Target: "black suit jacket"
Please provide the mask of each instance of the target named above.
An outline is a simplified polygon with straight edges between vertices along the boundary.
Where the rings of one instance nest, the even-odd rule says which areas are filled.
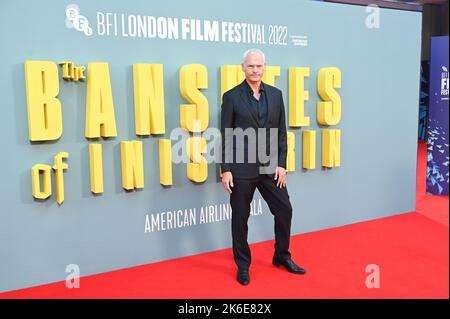
[[[246,88],[246,83],[243,82],[232,89],[224,93],[221,111],[222,158],[221,168],[222,172],[231,171],[234,178],[257,178],[261,172],[259,166],[269,166],[258,159],[258,153],[259,147],[258,138],[256,139],[256,143],[251,143],[246,137],[241,144],[237,142],[236,136],[231,137],[230,132],[227,128],[235,129],[240,128],[244,131],[251,127],[258,137],[258,128],[261,128],[258,123],[258,117],[257,110],[250,105]],[[287,147],[287,135],[285,119],[285,113],[282,92],[278,89],[264,83],[266,92],[268,109],[267,120],[264,127],[266,130],[266,154],[271,156],[276,165],[281,167],[286,168]],[[236,158],[237,152],[245,152],[244,163],[237,163]],[[272,127],[278,134],[277,139],[269,135]],[[257,158],[255,163],[251,157],[251,154]],[[273,174],[275,170],[270,170],[266,174]],[[269,152],[271,148],[276,151]]]

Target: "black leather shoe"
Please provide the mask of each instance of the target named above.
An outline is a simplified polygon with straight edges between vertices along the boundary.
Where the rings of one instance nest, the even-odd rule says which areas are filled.
[[[289,258],[285,259],[279,259],[273,258],[273,262],[272,260],[273,265],[278,266],[276,267],[284,266],[289,272],[297,274],[305,274],[306,272],[306,270],[300,267],[293,262],[292,259]]]
[[[249,270],[247,269],[238,269],[237,278],[237,280],[240,284],[244,285],[248,285],[250,281]]]

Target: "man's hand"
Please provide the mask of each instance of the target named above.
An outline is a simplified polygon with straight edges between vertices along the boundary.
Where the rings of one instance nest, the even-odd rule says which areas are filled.
[[[287,176],[286,171],[283,167],[276,167],[274,179],[277,180],[277,187],[281,188],[286,186],[286,180]]]
[[[233,181],[233,177],[231,172],[229,171],[222,173],[222,183],[226,191],[231,194],[232,192],[231,188],[229,187],[234,187]]]

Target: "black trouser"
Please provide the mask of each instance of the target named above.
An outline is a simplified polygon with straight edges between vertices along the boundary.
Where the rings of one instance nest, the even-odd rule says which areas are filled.
[[[274,216],[275,242],[275,250],[274,257],[281,258],[290,258],[289,245],[292,214],[292,208],[286,187],[280,188],[276,186],[277,181],[268,175],[259,175],[259,177],[254,179],[244,179],[234,178],[233,182],[234,186],[230,195],[230,201],[232,209],[232,232],[234,260],[239,268],[248,268],[251,263],[251,252],[247,241],[248,233],[248,219],[250,215],[250,206],[256,187],[268,205],[271,212]]]

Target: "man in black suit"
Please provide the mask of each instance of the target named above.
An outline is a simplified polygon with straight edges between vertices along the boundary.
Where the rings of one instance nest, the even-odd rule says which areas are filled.
[[[230,202],[232,209],[232,234],[234,259],[238,268],[237,279],[242,285],[246,285],[250,282],[249,269],[251,262],[251,252],[247,241],[248,229],[248,219],[250,215],[250,206],[256,187],[267,203],[275,221],[275,250],[272,262],[275,266],[283,266],[290,272],[303,275],[306,271],[294,263],[291,258],[289,247],[292,210],[286,185],[287,131],[286,130],[284,105],[281,91],[261,81],[265,68],[265,58],[263,52],[257,49],[252,49],[245,52],[242,68],[245,74],[245,80],[234,88],[224,93],[221,111],[222,157],[222,185],[230,195]]]

